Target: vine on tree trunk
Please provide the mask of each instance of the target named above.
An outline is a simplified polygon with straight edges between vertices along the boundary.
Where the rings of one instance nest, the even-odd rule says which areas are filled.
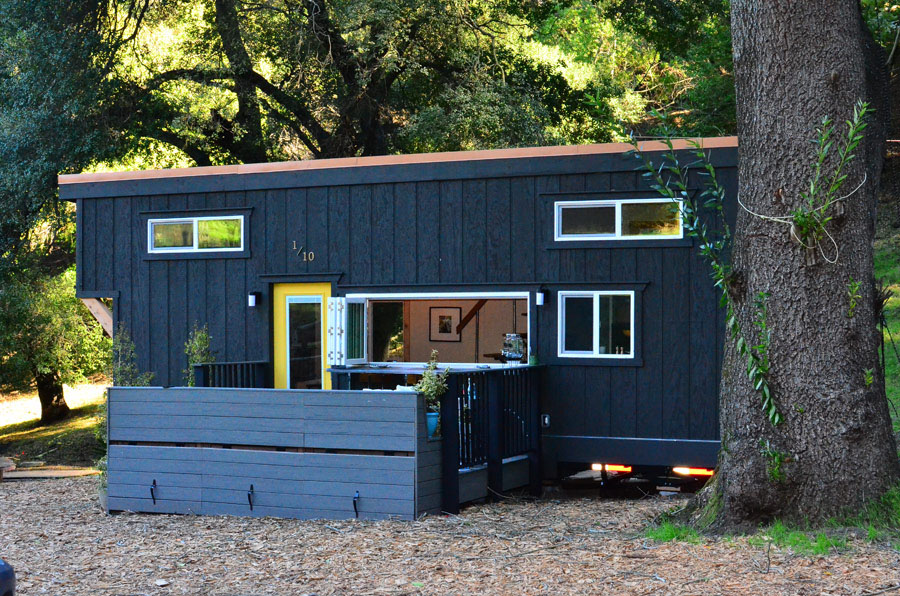
[[[734,281],[732,268],[724,256],[732,238],[731,230],[724,218],[720,216],[721,228],[710,228],[701,216],[701,209],[712,209],[718,216],[722,215],[725,196],[725,190],[718,182],[715,169],[699,143],[693,140],[688,141],[698,161],[685,165],[680,164],[671,140],[672,136],[667,134],[662,141],[667,147],[660,166],[656,168],[650,159],[640,148],[637,142],[632,138],[633,156],[642,161],[643,177],[649,180],[650,186],[662,196],[671,199],[680,209],[684,227],[688,234],[698,239],[700,244],[699,251],[710,263],[714,284],[721,292],[721,304],[726,310],[726,328],[735,341],[737,350],[747,361],[747,374],[754,388],[761,396],[763,409],[772,425],[779,425],[783,420],[771,393],[767,378],[769,368],[768,349],[770,333],[767,323],[766,301],[769,295],[761,292],[755,302],[758,314],[754,324],[760,329],[760,341],[754,345],[749,344],[744,337],[736,315],[732,295],[734,291]],[[704,188],[697,199],[689,190],[688,181],[690,170],[700,163],[701,169],[700,173],[704,180]],[[663,114],[654,112],[655,116],[665,121]]]
[[[816,158],[813,164],[809,190],[800,194],[805,203],[791,212],[791,235],[805,248],[812,249],[819,248],[824,258],[832,263],[836,262],[839,253],[837,245],[825,227],[834,217],[829,212],[836,203],[852,195],[856,190],[845,196],[839,198],[838,193],[847,177],[843,170],[855,157],[854,151],[863,139],[863,132],[867,125],[865,118],[871,110],[866,102],[860,101],[855,105],[852,118],[846,122],[848,131],[844,145],[838,150],[838,162],[830,176],[826,176],[822,170],[833,143],[831,139],[835,126],[829,116],[824,117],[821,125],[817,130],[817,145]],[[835,250],[834,259],[828,259],[821,247],[821,242],[826,236],[833,242]]]
[[[754,302],[757,313],[754,324],[759,330],[759,342],[755,345],[749,344],[742,333],[732,296],[736,293],[733,273],[724,256],[725,249],[731,242],[731,230],[723,218],[721,230],[712,230],[700,218],[700,208],[711,208],[720,216],[723,210],[724,190],[718,183],[715,170],[699,142],[688,140],[697,161],[686,165],[680,164],[672,143],[673,133],[664,114],[653,110],[652,115],[662,120],[665,133],[663,141],[667,148],[657,168],[632,137],[633,155],[642,162],[643,177],[649,179],[651,188],[680,206],[685,230],[700,241],[700,252],[710,263],[715,286],[722,291],[721,303],[726,309],[726,326],[740,354],[747,359],[747,374],[754,388],[760,395],[764,412],[773,425],[779,425],[783,419],[775,404],[767,378],[769,367],[768,348],[771,333],[766,323],[768,293],[760,292]],[[764,220],[790,225],[792,237],[812,256],[817,248],[827,262],[836,264],[840,248],[825,226],[834,218],[833,209],[836,204],[856,193],[865,184],[866,178],[849,194],[842,196],[838,194],[847,178],[845,169],[855,157],[855,151],[863,138],[867,115],[872,111],[867,102],[857,101],[850,121],[846,121],[847,133],[842,146],[838,149],[837,162],[830,175],[823,171],[834,142],[832,138],[835,127],[830,117],[826,116],[817,130],[815,159],[808,191],[801,192],[804,203],[786,216],[770,216],[753,212],[737,199],[740,206],[750,214]],[[695,200],[688,187],[689,172],[699,164],[705,183],[699,199]],[[848,288],[849,304],[848,317],[854,317],[860,284],[851,278]],[[834,246],[834,258],[828,258],[821,244],[826,236]]]

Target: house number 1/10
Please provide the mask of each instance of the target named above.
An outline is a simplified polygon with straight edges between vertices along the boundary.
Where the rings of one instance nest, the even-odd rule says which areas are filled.
[[[296,252],[297,256],[301,257],[304,262],[310,262],[314,261],[315,257],[315,253],[313,251],[309,251],[305,250],[303,246],[297,247],[296,241],[293,241],[292,245],[292,249]]]

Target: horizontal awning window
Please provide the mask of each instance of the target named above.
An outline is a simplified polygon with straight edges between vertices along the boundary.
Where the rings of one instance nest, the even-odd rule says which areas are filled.
[[[558,201],[554,202],[554,240],[558,242],[592,240],[644,240],[679,239],[683,237],[682,215],[680,202],[669,199],[624,199],[622,200],[590,200]]]
[[[244,215],[235,216],[187,217],[148,220],[148,253],[242,251],[244,244]]]

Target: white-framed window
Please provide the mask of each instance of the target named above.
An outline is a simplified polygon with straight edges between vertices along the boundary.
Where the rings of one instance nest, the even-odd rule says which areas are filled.
[[[148,252],[153,253],[216,252],[232,252],[244,250],[244,215],[230,215],[224,216],[161,218],[148,220]]]
[[[635,302],[634,291],[559,291],[558,296],[558,356],[570,358],[610,358],[627,359],[634,358],[634,340]]]
[[[554,206],[554,241],[615,240],[643,240],[682,239],[683,234],[681,202],[665,198],[649,199],[587,200],[575,201],[555,201]]]

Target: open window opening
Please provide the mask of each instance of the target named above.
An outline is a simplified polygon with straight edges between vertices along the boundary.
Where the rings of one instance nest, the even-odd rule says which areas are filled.
[[[380,367],[425,365],[434,349],[438,351],[438,359],[441,364],[463,364],[489,367],[513,363],[527,364],[529,357],[529,298],[527,293],[508,295],[465,295],[455,294],[433,295],[356,295],[331,299],[337,323],[329,327],[329,342],[338,349],[328,351],[335,356],[329,364],[340,366],[367,364]]]

